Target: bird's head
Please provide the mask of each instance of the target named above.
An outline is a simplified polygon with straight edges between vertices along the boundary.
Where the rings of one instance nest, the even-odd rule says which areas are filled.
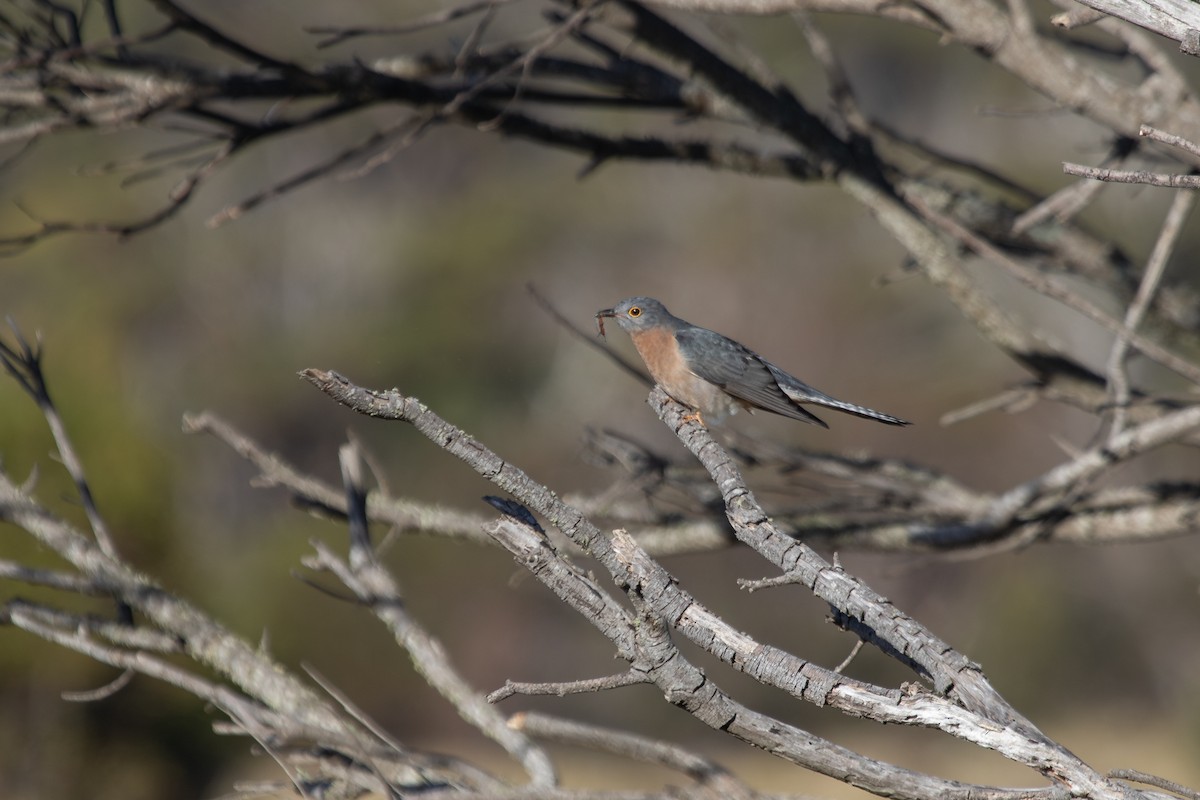
[[[652,298],[639,296],[626,299],[611,308],[599,310],[595,315],[602,327],[604,319],[614,319],[623,330],[632,333],[670,324],[675,319],[660,302]]]

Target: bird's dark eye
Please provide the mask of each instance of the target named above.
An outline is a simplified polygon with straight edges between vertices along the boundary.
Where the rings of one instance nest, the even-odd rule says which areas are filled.
[[[642,313],[642,308],[635,306],[628,310],[628,315],[631,317],[639,317]]]

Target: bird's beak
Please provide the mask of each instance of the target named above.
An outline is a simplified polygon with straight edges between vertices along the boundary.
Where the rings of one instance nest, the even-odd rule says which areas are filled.
[[[614,309],[609,308],[597,311],[595,317],[598,333],[601,338],[606,338],[605,332],[604,321],[605,318],[616,318],[616,313]]]

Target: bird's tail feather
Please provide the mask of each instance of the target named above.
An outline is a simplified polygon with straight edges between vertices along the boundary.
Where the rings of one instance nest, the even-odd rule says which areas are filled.
[[[862,406],[843,401],[827,396],[822,397],[794,398],[801,402],[807,402],[827,407],[864,418],[873,419],[890,425],[907,426],[910,422],[900,418]]]
[[[764,361],[772,373],[783,392],[793,401],[799,403],[809,403],[834,409],[842,412],[892,425],[903,426],[912,424],[906,420],[862,406],[837,399],[818,390],[802,382],[774,365]]]

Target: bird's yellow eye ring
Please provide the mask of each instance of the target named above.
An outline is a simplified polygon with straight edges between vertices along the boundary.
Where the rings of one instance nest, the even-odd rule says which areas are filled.
[[[637,317],[641,315],[642,311],[641,307],[634,306],[629,309],[627,313],[631,317]]]

